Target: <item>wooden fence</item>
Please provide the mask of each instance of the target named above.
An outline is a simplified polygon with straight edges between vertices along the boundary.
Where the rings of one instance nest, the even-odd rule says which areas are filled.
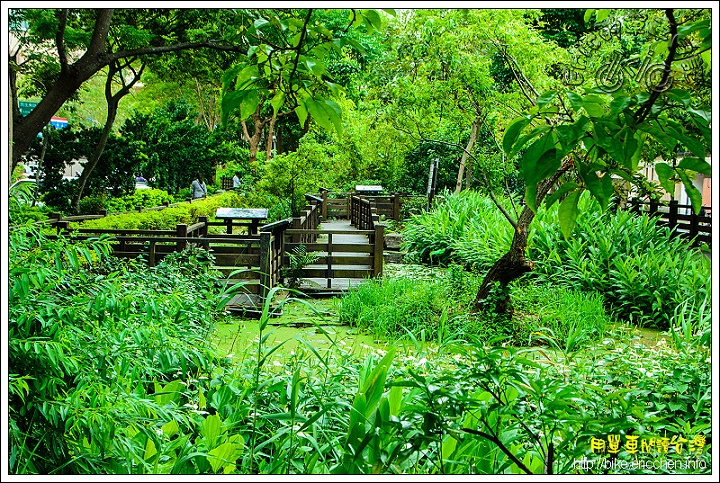
[[[149,266],[154,266],[171,253],[181,251],[191,245],[202,247],[213,254],[215,261],[214,267],[226,278],[228,284],[242,283],[246,292],[263,296],[282,281],[284,267],[289,265],[288,251],[302,244],[310,251],[318,252],[322,266],[314,265],[303,269],[303,277],[310,278],[362,278],[378,276],[382,273],[383,226],[376,223],[379,217],[366,201],[359,201],[358,222],[366,226],[369,222],[371,229],[349,230],[328,230],[319,228],[322,199],[308,195],[308,204],[298,216],[262,226],[258,235],[232,234],[208,234],[208,227],[221,226],[231,231],[226,221],[211,221],[205,216],[199,217],[198,222],[192,225],[178,224],[174,230],[87,229],[81,228],[72,229],[69,225],[70,221],[79,221],[77,217],[62,218],[61,214],[55,214],[56,218],[48,221],[57,229],[57,234],[51,237],[65,236],[73,240],[96,238],[102,235],[110,235],[113,242],[113,256],[132,258],[143,257]],[[338,238],[343,235],[365,235],[370,243],[338,243]],[[234,222],[233,226],[247,226],[248,222]]]
[[[216,234],[208,235],[208,226],[219,225],[224,226],[225,222],[208,222],[208,217],[199,217],[199,222],[192,225],[178,224],[174,230],[77,229],[70,229],[68,220],[61,220],[54,223],[59,233],[51,237],[63,236],[76,240],[95,238],[102,235],[110,235],[113,242],[113,256],[132,258],[143,257],[149,266],[154,266],[171,253],[181,251],[191,245],[199,246],[212,253],[215,259],[214,267],[227,278],[228,284],[243,283],[245,291],[266,296],[268,290],[280,282],[283,255],[282,236],[277,236],[277,226],[267,225],[271,228],[256,235],[224,234]]]
[[[661,218],[659,224],[667,226],[677,235],[690,239],[694,239],[694,244],[697,245],[704,243],[711,247],[711,222],[710,209],[705,207],[703,209],[704,215],[696,215],[693,210],[691,205],[680,205],[677,200],[671,200],[667,206],[653,201],[647,202],[635,199],[628,201],[630,211],[636,213],[645,213],[651,216],[657,216]]]
[[[333,193],[327,190],[321,190],[321,194],[315,196],[322,200],[322,210],[321,215],[323,220],[327,220],[332,218],[343,219],[350,219],[353,207],[352,200],[354,196],[369,201],[370,205],[375,208],[378,215],[397,221],[401,221],[401,211],[403,200],[408,196],[403,193],[394,193],[387,195],[358,195],[354,193]]]

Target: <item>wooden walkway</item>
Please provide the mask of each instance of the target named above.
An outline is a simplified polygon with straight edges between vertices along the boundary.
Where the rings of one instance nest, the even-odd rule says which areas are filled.
[[[332,295],[339,294],[362,283],[368,278],[331,277],[333,278],[304,278],[299,290],[309,293]],[[367,235],[360,233],[356,234],[333,234],[333,244],[340,245],[369,245],[370,243]],[[320,228],[324,230],[349,231],[360,231],[348,220],[333,220],[320,222]],[[341,252],[333,251],[332,256],[339,259],[344,259],[356,257],[361,258],[366,257],[368,253],[356,252]],[[373,267],[369,265],[345,264],[334,264],[333,269],[338,271],[362,268],[369,270]],[[305,267],[309,269],[325,269],[328,265],[322,264],[314,264]],[[318,242],[327,242],[327,235],[318,235]],[[323,256],[328,254],[322,252]]]

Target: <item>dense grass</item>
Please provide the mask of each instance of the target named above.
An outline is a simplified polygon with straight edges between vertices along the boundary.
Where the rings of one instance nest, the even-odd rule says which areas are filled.
[[[624,212],[601,213],[598,207],[586,197],[581,197],[581,210],[575,230],[568,240],[563,239],[557,220],[557,204],[549,210],[541,208],[532,224],[527,253],[535,263],[535,270],[528,277],[534,277],[538,283],[603,294],[605,305],[614,317],[645,327],[668,329],[675,309],[678,305],[688,301],[694,306],[710,292],[710,261],[697,249],[691,247],[686,240],[672,236],[666,228],[658,226],[656,219]],[[483,273],[509,248],[512,232],[509,224],[490,200],[477,192],[463,192],[458,195],[446,195],[432,212],[414,216],[408,222],[404,231],[406,247],[410,255],[423,262],[444,264],[457,263],[471,270]]]
[[[429,276],[421,277],[417,274],[386,277],[369,281],[353,289],[338,301],[338,315],[340,321],[370,332],[377,338],[393,340],[412,339],[441,343],[462,340],[474,340],[483,342],[506,343],[521,346],[541,344],[561,347],[574,350],[600,340],[613,322],[605,312],[600,294],[580,292],[560,286],[542,285],[526,282],[517,284],[514,291],[515,313],[513,317],[499,316],[488,312],[470,313],[476,292],[482,280],[481,276],[466,271],[456,264],[447,269],[434,269]]]

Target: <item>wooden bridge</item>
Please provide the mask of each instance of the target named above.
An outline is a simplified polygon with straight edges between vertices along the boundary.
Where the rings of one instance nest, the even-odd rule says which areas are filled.
[[[370,197],[349,194],[346,198],[334,197],[327,190],[319,195],[306,195],[307,205],[297,216],[261,226],[255,235],[249,223],[238,220],[224,220],[210,221],[208,217],[202,217],[193,225],[178,224],[175,230],[71,229],[69,223],[74,217],[50,220],[57,229],[57,235],[79,240],[110,234],[116,242],[113,246],[113,255],[121,257],[144,258],[149,266],[154,266],[170,253],[181,251],[190,246],[201,247],[214,255],[215,267],[229,285],[242,284],[237,293],[244,294],[231,301],[231,305],[244,309],[249,305],[255,304],[273,288],[281,284],[287,287],[287,270],[293,250],[302,245],[306,251],[317,255],[316,262],[301,268],[299,276],[301,283],[299,289],[306,294],[338,294],[351,288],[368,279],[380,276],[383,270],[384,226],[379,223],[380,213],[391,219],[400,219],[400,201],[397,195]],[[232,234],[233,227],[247,227],[248,234]]]

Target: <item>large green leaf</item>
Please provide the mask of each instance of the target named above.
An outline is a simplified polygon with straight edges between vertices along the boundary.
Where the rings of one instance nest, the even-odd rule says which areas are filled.
[[[514,119],[506,129],[503,139],[503,149],[506,154],[510,153],[518,138],[523,129],[531,123],[531,119],[527,117],[523,117]]]
[[[602,210],[606,210],[614,190],[610,174],[606,172],[600,176],[596,172],[599,166],[594,164],[588,165],[578,164],[578,173],[583,181],[587,189],[598,201]]]
[[[225,94],[222,98],[221,104],[222,122],[225,124],[230,113],[235,109],[239,107],[246,93],[242,91],[232,91]]]
[[[655,164],[654,168],[659,180],[662,187],[669,193],[674,193],[675,186],[675,182],[671,179],[675,173],[675,170],[671,166],[666,163],[660,162]]]
[[[578,200],[581,193],[581,189],[572,190],[563,200],[558,207],[558,213],[561,230],[565,239],[569,239],[575,226],[578,213],[577,204],[578,206]]]
[[[674,151],[677,145],[677,141],[676,141],[656,125],[646,122],[639,125],[637,128],[653,136],[654,139],[660,143],[666,148],[670,151]]]
[[[337,103],[331,100],[319,98],[317,100],[311,97],[305,98],[305,106],[307,111],[320,126],[330,131],[334,128],[339,136],[342,132],[341,108]]]
[[[544,133],[548,132],[552,129],[550,125],[544,124],[534,128],[530,133],[529,133],[520,137],[515,144],[511,152],[508,156],[508,158],[512,158],[521,150],[525,147],[527,143]]]
[[[702,193],[695,186],[690,178],[683,171],[678,171],[678,174],[683,183],[685,187],[685,190],[689,197],[695,214],[698,214],[702,206]]]
[[[664,131],[670,136],[678,141],[688,149],[696,156],[701,159],[705,159],[705,148],[701,142],[686,135],[681,131],[684,131],[683,127],[676,121],[668,120],[668,125],[664,126]]]
[[[521,163],[521,172],[525,182],[529,185],[534,185],[549,175],[556,171],[560,163],[558,156],[558,152],[555,146],[555,138],[551,130],[543,135],[529,146],[523,156]]]
[[[241,115],[242,118],[245,119],[249,118],[256,110],[260,102],[260,97],[257,89],[252,89],[254,90],[245,91],[246,93],[240,105]]]
[[[690,157],[684,157],[677,166],[678,169],[687,169],[698,172],[707,176],[711,176],[711,166],[708,162],[703,159],[696,158]]]
[[[271,100],[270,102],[273,108],[275,116],[278,112],[282,106],[284,102],[285,98],[285,93],[282,91],[277,91],[274,96]]]
[[[575,181],[569,181],[560,186],[552,195],[546,197],[545,202],[545,206],[548,208],[553,205],[556,201],[562,197],[567,193],[580,187]]]
[[[251,64],[242,69],[238,74],[235,80],[235,90],[241,91],[245,90],[258,78],[259,74],[258,66],[255,64]]]
[[[556,91],[549,91],[544,93],[537,98],[537,103],[538,109],[542,110],[547,104],[548,104],[557,96],[558,92]]]
[[[225,473],[232,472],[236,466],[235,461],[243,454],[243,439],[241,435],[236,434],[229,437],[227,441],[208,451],[207,459],[211,466],[214,472],[216,472],[221,468],[225,467]]]

